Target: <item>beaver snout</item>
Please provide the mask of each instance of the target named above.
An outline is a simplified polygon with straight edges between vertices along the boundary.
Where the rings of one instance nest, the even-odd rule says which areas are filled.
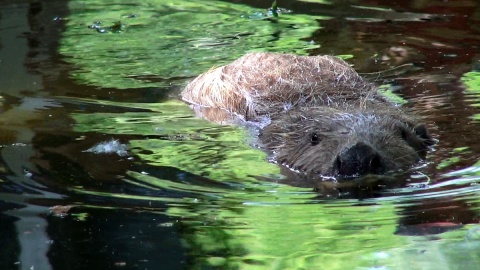
[[[361,175],[370,174],[379,174],[384,173],[385,169],[382,163],[382,159],[379,153],[371,146],[363,142],[359,142],[354,145],[346,149],[339,154],[335,162],[335,166],[337,170],[339,175],[345,177],[353,177]]]

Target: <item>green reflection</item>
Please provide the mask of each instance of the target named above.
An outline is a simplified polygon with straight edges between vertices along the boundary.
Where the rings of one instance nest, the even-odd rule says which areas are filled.
[[[226,64],[249,51],[259,50],[263,51],[294,52],[305,55],[307,49],[319,47],[301,39],[307,38],[319,28],[317,20],[325,17],[288,13],[282,13],[274,22],[265,19],[267,11],[220,1],[204,1],[158,0],[125,2],[121,1],[95,1],[69,1],[72,14],[68,19],[68,24],[61,43],[60,51],[67,61],[75,65],[77,69],[72,75],[81,82],[102,87],[111,87],[120,89],[153,86],[166,86],[173,80],[197,75],[216,65]],[[104,27],[108,30],[101,34],[97,27]],[[110,29],[122,29],[118,31],[107,31]]]
[[[224,200],[223,204],[205,208],[201,205],[193,206],[188,209],[178,207],[169,209],[169,215],[182,217],[195,215],[195,219],[190,222],[185,222],[184,236],[188,243],[194,262],[194,269],[251,269],[441,269],[446,266],[451,266],[456,269],[468,269],[469,265],[480,263],[480,255],[476,252],[480,246],[478,239],[478,226],[473,225],[434,236],[407,236],[395,234],[398,225],[394,202],[374,205],[355,205],[347,203],[269,205],[256,205],[248,204],[233,206]]]
[[[216,210],[196,208],[191,210],[204,219],[203,225],[191,224],[193,231],[185,236],[189,243],[194,243],[192,250],[198,269],[208,266],[215,266],[221,269],[353,269],[357,267],[371,267],[379,263],[383,266],[395,266],[390,255],[380,259],[372,260],[377,251],[381,250],[387,253],[395,248],[406,244],[406,238],[393,234],[396,228],[393,205],[386,204],[379,206],[365,206],[311,204],[290,204],[288,205],[246,205],[235,208],[222,207]],[[169,214],[183,216],[188,214],[174,207]],[[363,219],[368,216],[368,223]]]
[[[253,175],[262,176],[262,175],[279,174],[279,170],[277,166],[266,161],[266,153],[260,150],[252,148],[244,142],[243,133],[239,130],[233,130],[229,132],[223,131],[220,138],[216,138],[215,142],[203,141],[185,141],[173,142],[161,140],[135,141],[130,141],[133,148],[140,150],[137,154],[142,160],[154,165],[171,166],[178,168],[216,180],[245,181]],[[142,155],[140,149],[149,149],[153,154]]]
[[[85,114],[75,113],[70,116],[77,122],[74,128],[75,131],[82,132],[95,132],[111,134],[153,135],[169,135],[173,138],[179,134],[187,136],[202,136],[203,132],[196,133],[202,129],[219,127],[201,119],[194,118],[192,110],[186,105],[179,101],[170,101],[162,103],[136,104],[122,103],[118,103],[103,101],[102,104],[120,106],[124,106],[130,108],[141,108],[153,111],[137,112],[113,113],[101,113]]]
[[[239,127],[221,126],[193,117],[193,113],[189,107],[180,101],[169,101],[164,103],[152,104],[146,104],[144,109],[154,108],[155,111],[115,113],[71,114],[76,122],[75,131],[82,132],[95,132],[116,135],[134,135],[151,136],[150,139],[130,141],[131,152],[149,165],[174,167],[217,180],[245,181],[253,176],[279,175],[280,171],[277,165],[267,162],[267,155],[264,151],[252,147],[249,143],[252,137],[247,130]],[[102,104],[109,104],[119,106],[141,108],[142,104],[114,103],[103,101]]]
[[[473,72],[468,72],[463,75],[461,79],[465,86],[466,86],[467,90],[473,92],[480,93],[480,72],[476,71],[471,71]]]
[[[450,166],[454,165],[459,162],[462,161],[462,157],[460,156],[471,153],[470,148],[468,147],[460,147],[452,150],[449,158],[446,158],[440,162],[437,166],[438,169],[443,169]]]
[[[383,95],[390,101],[397,104],[405,104],[408,102],[400,96],[396,94],[393,90],[391,85],[387,84],[385,85],[381,85],[379,88],[379,92]]]

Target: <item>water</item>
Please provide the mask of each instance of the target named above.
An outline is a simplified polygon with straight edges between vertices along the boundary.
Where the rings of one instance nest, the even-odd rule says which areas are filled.
[[[480,263],[479,190],[479,101],[478,88],[479,5],[474,1],[354,1],[334,1],[330,4],[311,1],[278,1],[282,11],[277,19],[268,12],[269,1],[198,1],[137,1],[85,1],[1,2],[0,7],[0,210],[0,269],[401,269],[473,269]],[[408,103],[404,105],[425,118],[437,143],[429,153],[426,163],[405,172],[341,183],[294,178],[274,164],[263,151],[252,146],[252,131],[230,126],[220,126],[194,117],[191,109],[176,98],[187,81],[205,70],[231,61],[250,50],[341,55],[361,73],[380,84],[387,85]]]

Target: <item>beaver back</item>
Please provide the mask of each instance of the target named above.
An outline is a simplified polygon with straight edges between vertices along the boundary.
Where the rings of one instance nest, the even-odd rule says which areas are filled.
[[[370,99],[379,99],[376,89],[373,84],[364,81],[362,77],[344,61],[336,57],[330,56],[299,56],[286,54],[268,53],[250,53],[229,64],[213,69],[199,76],[187,85],[181,95],[183,100],[188,103],[204,107],[220,108],[248,119],[252,119],[259,115],[271,114],[277,109],[286,107],[333,106],[344,106],[351,103],[361,106],[365,106],[364,101]]]

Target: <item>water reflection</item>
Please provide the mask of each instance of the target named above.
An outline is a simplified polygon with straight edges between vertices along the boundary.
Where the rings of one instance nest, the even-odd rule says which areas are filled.
[[[305,1],[286,1],[282,3],[291,13],[282,14],[276,23],[266,16],[267,1],[210,1],[211,5],[188,1],[139,3],[135,5],[97,1],[48,1],[29,4],[0,4],[0,61],[0,83],[2,99],[0,121],[0,204],[1,236],[5,247],[0,252],[0,269],[35,268],[40,269],[91,268],[157,269],[159,265],[169,269],[188,268],[245,268],[312,269],[321,266],[331,269],[373,268],[412,269],[468,268],[479,263],[478,202],[478,99],[475,73],[461,77],[475,67],[479,37],[476,1],[464,1],[462,5],[444,5],[442,1],[387,3],[375,1],[360,1],[356,7],[346,3],[322,4]],[[255,131],[229,126],[220,126],[195,118],[191,109],[174,98],[185,79],[216,65],[230,61],[246,51],[258,48],[316,54],[343,54],[360,72],[379,72],[405,63],[410,68],[392,77],[375,76],[378,83],[388,84],[410,103],[405,105],[427,119],[438,143],[430,153],[427,164],[397,174],[339,182],[304,179],[267,161],[267,154],[252,146]],[[117,140],[128,147],[128,154],[88,152],[94,145]],[[99,21],[108,26],[119,20],[126,26],[122,33],[100,33],[87,27]],[[376,2],[394,9],[368,8]],[[257,16],[249,21],[249,13]]]
[[[51,269],[51,265],[47,257],[47,253],[52,243],[46,232],[48,223],[41,215],[48,210],[44,203],[33,203],[36,202],[62,200],[63,196],[52,191],[32,178],[35,167],[29,160],[35,151],[31,142],[35,135],[33,128],[26,123],[33,122],[42,123],[48,108],[60,106],[49,98],[41,98],[42,80],[40,76],[29,72],[24,65],[25,57],[30,51],[30,47],[24,38],[17,38],[21,34],[31,31],[26,14],[32,10],[27,5],[19,4],[0,9],[1,48],[0,57],[2,64],[0,68],[1,102],[0,129],[1,133],[0,140],[1,165],[2,171],[0,196],[3,211],[2,217],[7,223],[15,226],[6,225],[2,234],[12,236],[17,235],[17,239],[11,239],[4,242],[6,252],[2,254],[2,268],[11,269],[15,266],[23,268],[37,267],[41,269]],[[39,91],[39,97],[27,97],[22,93]]]

